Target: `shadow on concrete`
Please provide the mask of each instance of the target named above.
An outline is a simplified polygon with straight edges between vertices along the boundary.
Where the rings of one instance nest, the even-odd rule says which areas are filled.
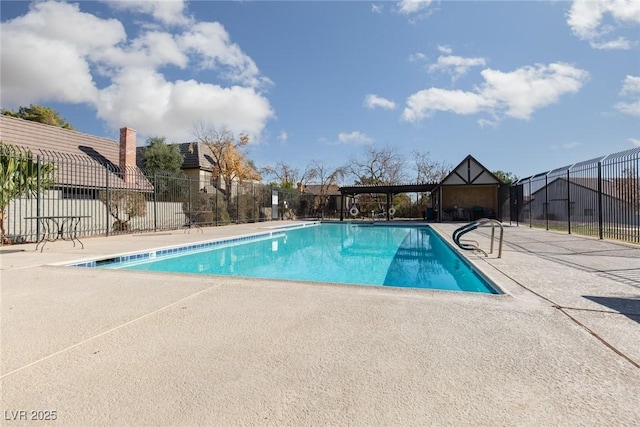
[[[599,296],[582,296],[585,298],[616,311],[639,323],[640,323],[640,297],[636,298],[601,297]]]
[[[25,252],[25,250],[23,249],[9,249],[1,248],[0,250],[0,254],[4,254],[20,252]]]

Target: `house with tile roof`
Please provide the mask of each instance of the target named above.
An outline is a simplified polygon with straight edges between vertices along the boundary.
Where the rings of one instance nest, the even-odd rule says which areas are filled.
[[[306,201],[305,208],[310,211],[303,214],[312,215],[319,215],[319,212],[313,212],[313,205],[312,201],[318,198],[325,199],[321,209],[329,218],[333,218],[339,216],[340,208],[340,203],[342,195],[339,185],[333,184],[326,185],[314,184],[310,184],[306,185],[299,185],[300,196]],[[354,196],[348,196],[344,199],[346,204],[351,205],[354,200]]]
[[[212,192],[214,188],[218,187],[217,182],[213,177],[213,173],[215,162],[213,155],[210,149],[206,144],[197,142],[172,144],[178,146],[180,152],[183,157],[183,161],[181,169],[191,182],[198,182],[198,189],[203,192]],[[139,168],[144,169],[144,163],[142,154],[146,147],[137,147],[137,152],[136,161]]]
[[[178,146],[180,152],[183,156],[182,170],[187,178],[193,183],[197,183],[197,188],[199,192],[208,193],[212,193],[217,190],[225,194],[225,180],[221,177],[214,176],[216,162],[213,154],[210,148],[205,143],[199,142],[187,142],[185,143],[170,144]],[[147,147],[137,147],[137,164],[139,168],[144,169],[144,164],[142,152]],[[250,184],[259,184],[260,180],[250,180],[244,179],[241,183]],[[234,185],[231,189],[230,196],[234,198],[237,194],[238,187]]]
[[[153,191],[153,187],[136,164],[136,131],[127,127],[120,129],[120,139],[117,141],[80,132],[4,115],[0,115],[0,140],[26,152],[31,152],[33,156],[43,162],[56,163],[55,176],[56,185],[65,195],[83,194],[82,189],[111,188],[129,189],[149,192]]]
[[[114,224],[126,224],[132,230],[142,230],[160,227],[169,227],[182,219],[173,212],[180,210],[181,203],[173,203],[165,213],[159,211],[153,203],[154,186],[136,164],[136,131],[126,127],[120,129],[119,141],[0,114],[0,141],[15,148],[22,153],[29,153],[35,162],[53,165],[53,185],[38,193],[36,198],[28,195],[12,200],[6,208],[4,220],[7,227],[7,232],[2,241],[33,241],[42,237],[42,229],[34,217],[82,215],[83,220],[77,232],[84,235],[100,234],[120,230]],[[137,214],[131,210],[132,200],[146,201],[146,208],[140,207]],[[107,198],[113,201],[110,205],[104,203]]]

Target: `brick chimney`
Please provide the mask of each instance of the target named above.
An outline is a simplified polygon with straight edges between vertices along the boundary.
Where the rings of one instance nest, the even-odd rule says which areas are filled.
[[[124,127],[120,129],[119,165],[121,174],[123,175],[123,178],[126,183],[133,183],[135,180],[134,168],[136,167],[136,130]]]

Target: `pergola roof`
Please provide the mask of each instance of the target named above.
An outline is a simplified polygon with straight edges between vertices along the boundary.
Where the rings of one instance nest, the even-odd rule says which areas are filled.
[[[365,185],[347,186],[340,187],[339,190],[342,194],[362,194],[366,193],[389,194],[414,193],[431,192],[439,185],[436,183],[426,183],[424,184],[415,184],[393,185],[373,185],[369,186]]]

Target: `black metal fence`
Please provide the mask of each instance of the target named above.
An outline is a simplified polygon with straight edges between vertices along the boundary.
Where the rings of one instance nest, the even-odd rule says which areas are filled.
[[[34,217],[53,216],[83,216],[76,229],[79,237],[177,229],[193,224],[216,226],[231,224],[300,218],[299,213],[304,213],[304,201],[297,190],[286,190],[255,182],[234,182],[227,188],[214,180],[210,172],[201,171],[192,176],[182,173],[153,173],[134,167],[122,169],[109,162],[100,163],[92,159],[53,153],[36,155],[6,144],[1,144],[0,161],[1,240],[2,244],[36,242],[42,237],[41,223]]]
[[[640,243],[640,147],[581,162],[522,179],[511,186],[507,200],[511,222],[542,228],[592,236],[602,239],[612,239]]]
[[[200,171],[193,176],[182,173],[153,173],[133,167],[122,170],[111,162],[54,153],[34,154],[0,143],[0,235],[2,244],[33,242],[42,238],[41,223],[33,217],[52,216],[83,216],[77,229],[79,237],[177,229],[192,224],[215,226],[282,219],[325,218],[339,216],[336,199],[327,196],[302,193],[296,189],[282,189],[255,182],[232,182],[227,189],[222,181],[214,180],[210,172]],[[500,188],[500,216],[503,221],[547,229],[640,243],[640,147],[538,174]]]

